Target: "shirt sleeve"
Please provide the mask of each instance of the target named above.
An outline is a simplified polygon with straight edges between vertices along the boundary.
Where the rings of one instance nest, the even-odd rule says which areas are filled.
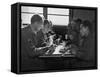
[[[28,56],[33,57],[39,56],[44,54],[48,49],[48,47],[40,47],[36,48],[34,44],[32,44],[32,41],[28,39],[28,38],[23,35],[22,34],[21,44],[22,42],[21,46],[22,48],[22,52],[26,53]]]

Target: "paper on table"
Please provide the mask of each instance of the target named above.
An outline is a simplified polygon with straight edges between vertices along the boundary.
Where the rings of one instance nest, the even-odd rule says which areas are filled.
[[[63,54],[59,52],[61,49],[64,49],[64,46],[62,45],[58,45],[55,49],[55,50],[53,54]]]

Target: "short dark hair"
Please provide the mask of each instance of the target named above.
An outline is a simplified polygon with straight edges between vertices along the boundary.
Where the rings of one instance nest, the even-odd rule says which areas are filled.
[[[91,32],[93,30],[93,26],[91,22],[88,20],[84,20],[82,24],[83,24],[84,27],[88,27]]]
[[[77,20],[76,18],[76,22],[80,24],[82,23],[82,21],[79,17]]]
[[[40,15],[36,14],[32,16],[31,19],[31,24],[35,22],[42,22],[42,17]]]
[[[82,21],[79,17],[78,19],[74,19],[71,21],[74,21],[76,23],[82,23]]]
[[[49,24],[49,22],[46,18],[44,21],[44,25]]]

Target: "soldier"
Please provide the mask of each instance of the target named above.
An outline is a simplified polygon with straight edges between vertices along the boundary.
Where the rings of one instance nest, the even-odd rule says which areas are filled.
[[[21,52],[22,56],[21,54],[22,58],[22,67],[25,71],[25,69],[29,70],[28,69],[30,70],[35,69],[42,69],[43,68],[43,64],[42,60],[38,59],[38,56],[40,56],[46,53],[46,52],[50,47],[43,45],[44,35],[41,29],[42,29],[43,25],[43,21],[42,17],[36,14],[37,15],[33,15],[31,19],[31,24],[27,27],[23,28],[21,34]]]

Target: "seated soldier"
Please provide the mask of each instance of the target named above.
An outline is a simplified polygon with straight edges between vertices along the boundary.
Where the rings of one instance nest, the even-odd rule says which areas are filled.
[[[80,29],[81,19],[75,19],[77,20],[72,20],[68,27],[68,38],[70,39],[70,43],[75,45],[78,46],[79,44],[79,33]]]
[[[81,38],[80,41],[80,45],[79,49],[81,54],[82,54],[80,58],[82,57],[84,60],[89,60],[94,61],[95,57],[94,59],[95,53],[94,55],[95,51],[95,47],[94,49],[95,45],[94,47],[95,43],[95,39],[93,30],[93,26],[90,21],[86,20],[85,20],[81,26],[80,33]]]
[[[95,39],[93,29],[92,23],[91,25],[90,21],[86,20],[82,23],[82,24],[80,28],[80,38],[81,36],[80,41],[80,45],[77,49],[77,47],[73,47],[72,50],[73,51],[75,52],[76,56],[78,59],[74,65],[78,67],[85,67],[94,66],[95,64]]]
[[[47,51],[50,47],[46,46],[43,46],[44,39],[44,35],[41,29],[42,29],[43,25],[43,21],[42,17],[41,17],[38,15],[33,15],[31,19],[31,24],[27,27],[23,28],[21,32],[21,49],[22,63],[22,67],[25,71],[26,68],[26,70],[30,69],[28,70],[42,69],[43,67],[42,68],[43,64],[41,63],[43,63],[39,58],[38,60],[38,56],[40,56],[46,53]]]
[[[52,22],[47,20],[44,20],[43,29],[42,30],[44,34],[45,38],[45,44],[48,46],[52,46],[52,48],[47,51],[49,52],[45,53],[51,55],[54,51],[53,45],[54,43],[54,37],[55,35],[52,29]]]

